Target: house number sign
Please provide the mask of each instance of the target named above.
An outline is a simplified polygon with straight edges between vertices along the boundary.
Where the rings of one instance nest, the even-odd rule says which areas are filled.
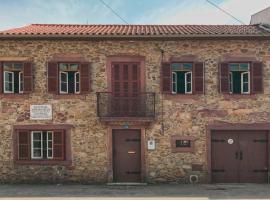
[[[50,105],[31,105],[30,108],[30,119],[33,120],[51,120],[52,118],[52,106]]]

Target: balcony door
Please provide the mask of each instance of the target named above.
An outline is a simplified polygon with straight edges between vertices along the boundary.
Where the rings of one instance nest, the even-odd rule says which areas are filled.
[[[112,97],[111,112],[113,116],[118,116],[135,117],[141,115],[140,100],[141,102],[140,93],[141,90],[140,85],[140,68],[139,63],[134,63],[132,62],[128,63],[125,62],[121,63],[112,63]]]

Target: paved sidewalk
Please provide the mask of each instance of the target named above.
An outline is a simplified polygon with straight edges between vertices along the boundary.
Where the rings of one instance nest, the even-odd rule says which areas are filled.
[[[127,199],[131,200],[136,199],[145,199],[149,200],[156,199],[163,199],[172,200],[177,199],[194,200],[221,199],[270,199],[270,185],[262,184],[228,184],[182,185],[169,184],[165,185],[158,185],[136,186],[118,186],[96,185],[0,185],[0,199],[21,199],[34,200],[38,199],[47,200],[74,199],[78,200],[95,199],[104,200],[102,199],[111,200],[116,200]]]

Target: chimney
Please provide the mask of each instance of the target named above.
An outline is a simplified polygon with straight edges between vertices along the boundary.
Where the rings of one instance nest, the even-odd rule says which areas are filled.
[[[270,7],[267,8],[252,15],[251,18],[250,24],[252,25],[257,24],[259,24],[268,28],[270,28]]]

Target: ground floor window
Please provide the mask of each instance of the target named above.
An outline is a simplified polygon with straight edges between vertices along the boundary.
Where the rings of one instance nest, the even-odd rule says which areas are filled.
[[[18,141],[17,146],[18,144],[18,160],[64,160],[65,158],[66,138],[65,130],[18,130],[17,133]]]
[[[32,131],[31,134],[31,158],[34,159],[52,159],[53,157],[53,132],[51,131]]]

